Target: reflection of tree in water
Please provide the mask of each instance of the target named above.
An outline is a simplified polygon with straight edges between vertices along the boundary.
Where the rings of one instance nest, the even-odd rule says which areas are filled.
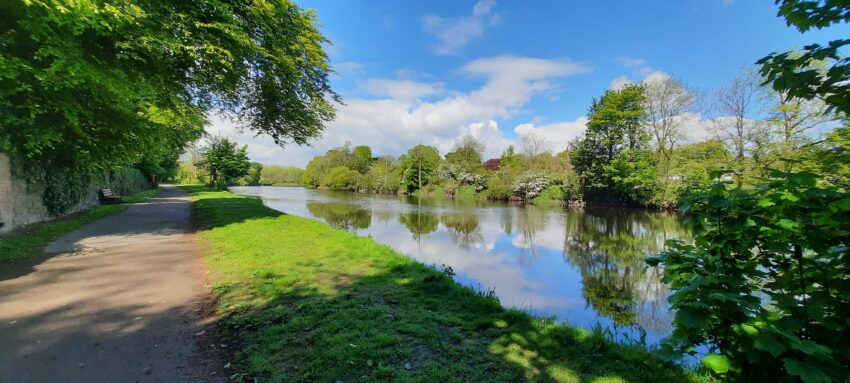
[[[513,226],[513,217],[512,213],[513,209],[507,207],[502,209],[501,208],[500,222],[500,226],[503,232],[508,235],[512,234]]]
[[[356,205],[336,202],[307,202],[306,206],[309,212],[314,216],[322,219],[331,226],[344,229],[348,231],[353,231],[357,229],[364,229],[369,227],[371,223],[371,211],[367,209],[363,209]]]
[[[401,214],[399,217],[399,221],[406,226],[413,236],[414,240],[418,243],[423,235],[426,235],[436,231],[438,227],[439,221],[438,216],[432,213],[423,212],[421,208],[408,213]]]
[[[444,226],[448,229],[451,236],[455,243],[460,247],[464,249],[468,249],[480,245],[484,239],[479,229],[478,214],[474,209],[464,209],[459,212],[452,212],[443,214],[440,218]]]
[[[529,204],[525,204],[516,208],[516,213],[517,233],[521,251],[522,251],[533,258],[538,256],[538,250],[535,245],[535,237],[537,233],[545,229],[548,223],[546,211],[545,211],[534,205]]]
[[[388,207],[380,207],[372,210],[372,213],[375,218],[376,219],[381,222],[387,222],[393,220],[397,212]]]
[[[665,332],[669,330],[670,321],[666,300],[669,288],[660,282],[660,270],[646,267],[644,260],[646,256],[661,251],[665,240],[675,238],[687,240],[690,236],[687,230],[678,220],[677,216],[643,211],[599,210],[570,210],[566,216],[567,233],[564,246],[564,260],[576,266],[582,274],[583,295],[587,302],[601,315],[607,316],[620,325],[636,325],[653,332]]]

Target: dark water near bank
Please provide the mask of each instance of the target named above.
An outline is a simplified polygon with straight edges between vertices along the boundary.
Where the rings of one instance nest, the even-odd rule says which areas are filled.
[[[604,208],[565,209],[560,207],[543,208],[535,205],[411,198],[396,196],[381,196],[286,187],[232,187],[234,193],[260,196],[266,205],[279,211],[322,220],[330,225],[363,235],[371,234],[374,239],[427,264],[450,266],[455,272],[457,281],[480,290],[493,290],[503,304],[543,315],[556,315],[556,319],[589,329],[599,323],[616,331],[619,339],[638,338],[641,329],[646,330],[646,343],[653,344],[671,332],[671,316],[666,298],[670,290],[659,281],[660,270],[645,266],[644,257],[662,250],[664,240],[676,238],[689,239],[689,233],[676,215],[639,210]]]

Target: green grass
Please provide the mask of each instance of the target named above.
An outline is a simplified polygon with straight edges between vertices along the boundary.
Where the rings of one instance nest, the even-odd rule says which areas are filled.
[[[123,205],[105,205],[93,208],[86,211],[52,221],[32,225],[13,232],[0,239],[0,265],[16,262],[30,258],[40,253],[43,248],[56,239],[87,224],[108,216],[126,210],[127,206]],[[151,189],[123,198],[123,202],[134,203],[142,202],[159,194],[160,189]]]
[[[612,344],[585,331],[530,316],[522,312],[503,308],[497,300],[458,285],[448,275],[431,269],[367,237],[359,237],[314,220],[283,214],[263,206],[260,199],[197,187],[185,187],[193,194],[193,209],[216,299],[224,341],[235,354],[231,365],[238,380],[272,382],[505,382],[528,381],[585,382],[680,382],[699,381],[694,374],[659,361],[642,348]]]
[[[476,187],[472,185],[465,185],[458,188],[455,194],[455,199],[462,200],[474,200],[477,196]]]
[[[551,185],[541,192],[541,194],[532,199],[530,202],[534,204],[560,204],[564,203],[564,193],[560,185]]]

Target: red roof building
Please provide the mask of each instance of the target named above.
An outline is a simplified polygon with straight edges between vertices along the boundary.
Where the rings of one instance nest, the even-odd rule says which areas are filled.
[[[500,167],[501,163],[500,159],[496,158],[495,158],[485,161],[482,165],[482,167],[487,170],[494,171],[498,171]]]

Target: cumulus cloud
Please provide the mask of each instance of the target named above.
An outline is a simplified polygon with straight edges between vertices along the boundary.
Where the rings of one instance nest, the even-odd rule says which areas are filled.
[[[629,85],[632,85],[633,83],[627,76],[623,75],[612,80],[609,87],[612,90],[620,90]]]
[[[441,92],[443,85],[442,83],[427,83],[405,80],[377,79],[370,79],[359,83],[369,94],[376,96],[384,96],[392,98],[405,99],[420,98],[430,96]]]
[[[560,152],[566,149],[570,141],[579,136],[586,130],[588,120],[586,116],[582,116],[573,121],[569,121],[537,125],[532,122],[521,124],[515,127],[514,131],[519,136],[531,133],[545,138],[547,142],[552,144],[551,148],[555,153]]]
[[[432,48],[432,52],[439,55],[452,55],[457,53],[471,41],[482,37],[486,26],[497,25],[501,18],[499,14],[493,10],[496,4],[494,0],[480,0],[474,5],[471,16],[465,17],[458,17],[448,18],[432,15],[423,16],[422,23],[423,29],[437,38],[437,44]]]
[[[314,156],[350,141],[355,144],[371,145],[374,153],[398,156],[410,147],[420,143],[437,147],[446,153],[459,135],[471,134],[482,140],[486,146],[485,157],[495,157],[511,143],[499,128],[497,119],[512,117],[534,96],[552,89],[556,79],[587,72],[591,70],[566,59],[551,60],[509,56],[472,60],[461,68],[461,73],[471,77],[484,79],[479,88],[466,92],[447,92],[437,100],[425,100],[421,98],[430,93],[434,85],[427,86],[406,84],[406,80],[386,80],[370,84],[374,93],[384,95],[374,99],[351,98],[345,100],[345,105],[338,105],[337,119],[328,124],[322,138],[305,147],[290,145],[282,149],[265,137],[255,137],[249,132],[238,133],[229,121],[216,118],[210,130],[249,144],[249,155],[256,162],[303,166]],[[574,135],[555,129],[557,123],[530,128],[542,129],[541,134],[556,140],[570,138]],[[576,129],[571,125],[563,125],[570,129]]]
[[[640,58],[637,58],[625,56],[617,57],[617,61],[621,63],[622,65],[627,66],[637,66],[644,65],[646,61]]]

